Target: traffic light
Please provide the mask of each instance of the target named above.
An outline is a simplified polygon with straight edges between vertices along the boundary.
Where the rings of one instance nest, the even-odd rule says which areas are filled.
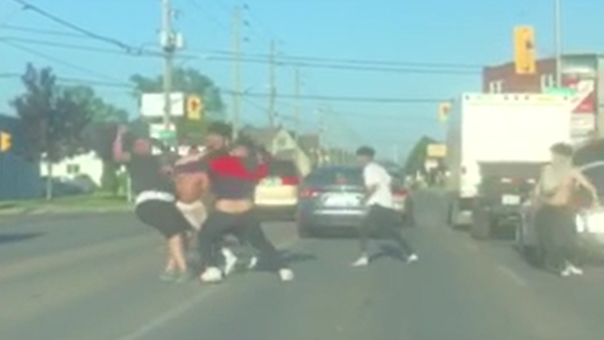
[[[187,118],[190,120],[194,120],[198,121],[202,119],[202,115],[204,107],[203,106],[203,102],[201,98],[199,96],[195,95],[191,95],[187,97],[187,105],[186,109],[187,113]]]
[[[515,72],[520,75],[531,75],[536,73],[536,61],[535,38],[535,33],[533,27],[529,26],[518,26],[514,28],[514,54]]]
[[[444,102],[439,105],[439,121],[442,123],[446,123],[448,119],[451,107],[451,104],[448,102]]]
[[[0,132],[0,152],[5,152],[11,149],[12,145],[12,135],[8,133],[4,132]]]

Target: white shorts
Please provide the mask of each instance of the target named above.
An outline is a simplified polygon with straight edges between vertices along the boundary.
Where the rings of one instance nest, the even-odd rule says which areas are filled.
[[[197,201],[192,203],[184,203],[179,201],[176,204],[177,207],[185,217],[191,225],[194,230],[199,231],[201,227],[207,218],[207,210],[205,206],[201,201]]]

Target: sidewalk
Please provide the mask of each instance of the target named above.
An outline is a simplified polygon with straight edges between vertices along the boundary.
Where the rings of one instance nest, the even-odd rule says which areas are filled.
[[[56,198],[50,201],[42,200],[5,202],[0,202],[0,215],[20,215],[43,214],[78,213],[95,213],[112,212],[127,211],[132,209],[132,205],[125,201],[118,198],[95,196],[85,196],[81,197]]]

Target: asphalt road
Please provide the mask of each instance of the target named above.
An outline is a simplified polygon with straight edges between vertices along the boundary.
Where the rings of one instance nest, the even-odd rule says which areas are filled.
[[[407,266],[392,258],[382,257],[366,268],[352,268],[348,265],[356,255],[356,243],[349,239],[297,240],[291,223],[268,223],[266,227],[272,239],[287,251],[297,276],[294,282],[282,284],[272,274],[252,272],[236,274],[220,285],[202,286],[196,282],[179,285],[165,284],[157,281],[163,251],[159,237],[127,214],[34,216],[25,218],[5,217],[0,218],[0,338],[15,340],[234,340],[238,339],[287,340],[519,340],[598,340],[604,335],[604,271],[592,267],[584,277],[562,279],[528,268],[506,242],[475,242],[464,233],[449,230],[443,225],[438,198],[420,197],[419,226],[405,232],[418,251],[421,261]]]

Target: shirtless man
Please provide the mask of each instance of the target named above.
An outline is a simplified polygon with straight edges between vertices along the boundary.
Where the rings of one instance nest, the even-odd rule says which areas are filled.
[[[209,192],[210,183],[207,175],[203,170],[201,162],[228,154],[228,142],[230,135],[230,128],[226,125],[219,123],[215,123],[209,127],[206,138],[205,147],[203,151],[199,151],[196,147],[191,148],[189,154],[179,160],[176,164],[175,178],[177,194],[179,201],[177,204],[179,208],[191,223],[195,231],[192,238],[189,241],[191,246],[198,239],[197,235],[201,228],[207,217],[207,211],[206,207],[212,202],[212,198]],[[231,250],[225,247],[221,247],[220,252],[224,259],[224,273],[227,275],[231,273],[235,267],[238,259]],[[253,267],[258,259],[251,257],[249,266]]]
[[[189,157],[200,155],[200,151],[196,147],[192,147],[186,157],[177,161],[174,168],[174,179],[177,197],[177,206],[191,225],[193,232],[189,239],[189,247],[191,248],[198,232],[205,221],[207,215],[206,206],[202,203],[201,198],[208,188],[207,178],[199,171],[199,167],[196,163],[188,162]]]

